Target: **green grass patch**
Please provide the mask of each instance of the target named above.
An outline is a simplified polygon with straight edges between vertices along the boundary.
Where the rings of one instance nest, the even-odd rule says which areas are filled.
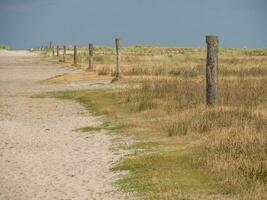
[[[94,127],[90,126],[86,127],[83,127],[75,130],[73,131],[82,132],[95,132],[103,130],[108,130],[112,131],[119,130],[123,128],[123,125],[118,125],[116,126],[112,125],[112,123],[108,121],[105,121],[105,122],[100,125],[101,126]]]
[[[81,127],[83,128],[76,129],[73,131],[80,132],[94,132],[101,131],[102,128],[100,127]]]
[[[131,191],[139,193],[155,193],[166,194],[172,191],[180,190],[184,193],[193,194],[202,194],[200,193],[210,194],[214,192],[214,182],[210,177],[206,175],[200,170],[194,167],[193,158],[192,160],[193,153],[186,151],[177,150],[171,152],[157,153],[145,154],[130,156],[123,160],[119,165],[114,168],[114,170],[127,171],[131,171],[130,175],[125,178],[118,181],[117,183],[123,190],[127,191]]]
[[[6,45],[1,45],[0,43],[0,50],[6,50],[10,48]]]

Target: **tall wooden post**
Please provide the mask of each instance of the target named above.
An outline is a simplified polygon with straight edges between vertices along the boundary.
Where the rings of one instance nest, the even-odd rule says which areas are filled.
[[[115,39],[116,51],[116,79],[119,79],[121,75],[120,76],[121,71],[120,60],[120,39],[118,38]]]
[[[52,49],[52,41],[50,41],[49,45],[49,49]]]
[[[77,64],[77,46],[75,44],[74,49],[74,59],[73,57],[74,61],[74,64]]]
[[[90,43],[89,46],[89,66],[88,70],[92,71],[93,69],[94,62],[93,59],[93,51],[94,49],[93,44]]]
[[[64,44],[63,49],[63,62],[67,61],[66,60],[66,46]]]
[[[56,49],[57,53],[57,57],[59,57],[59,46],[57,44],[57,51]]]
[[[206,101],[207,105],[212,106],[214,106],[218,104],[218,62],[219,44],[219,40],[218,36],[206,36],[207,50],[207,55],[206,74]]]

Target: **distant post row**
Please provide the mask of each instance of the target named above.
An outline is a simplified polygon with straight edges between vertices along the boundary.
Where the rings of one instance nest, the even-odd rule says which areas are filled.
[[[219,52],[219,37],[217,36],[206,36],[207,51],[206,70],[206,104],[209,106],[214,106],[218,104],[218,66],[219,58],[218,59]],[[119,80],[121,77],[121,56],[120,52],[121,44],[119,37],[115,39],[116,57],[116,71],[115,80]],[[87,71],[93,71],[94,69],[94,47],[92,43],[90,43],[88,49],[89,55],[88,67]],[[60,55],[60,48],[57,44],[56,48],[56,52],[55,52],[55,48],[56,47],[52,46],[52,42],[50,42],[48,47],[41,47],[36,49],[43,51],[48,49],[52,50],[52,56],[55,56],[55,53],[58,58]],[[77,47],[78,46],[74,45],[73,52],[73,64],[76,65],[77,63]],[[66,53],[67,49],[66,46],[63,46],[63,62],[66,62]]]

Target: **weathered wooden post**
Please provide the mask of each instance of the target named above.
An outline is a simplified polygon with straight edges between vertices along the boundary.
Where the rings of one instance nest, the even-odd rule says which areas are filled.
[[[52,50],[52,55],[54,58],[55,54],[55,47],[53,45]]]
[[[93,44],[90,43],[89,46],[89,65],[88,70],[91,71],[93,70],[93,64],[94,66],[93,57],[93,51],[94,49]]]
[[[73,57],[74,61],[74,64],[77,64],[77,46],[75,44],[74,49],[74,59]]]
[[[66,46],[64,44],[63,49],[63,62],[67,61],[66,60]]]
[[[121,75],[120,76],[121,71],[120,60],[120,39],[118,38],[115,39],[116,51],[116,77],[117,81],[119,79]]]
[[[214,106],[218,104],[218,62],[219,44],[219,40],[218,36],[206,36],[207,50],[207,55],[206,74],[206,101],[207,105],[212,106]]]
[[[57,44],[57,57],[59,57],[59,46]]]

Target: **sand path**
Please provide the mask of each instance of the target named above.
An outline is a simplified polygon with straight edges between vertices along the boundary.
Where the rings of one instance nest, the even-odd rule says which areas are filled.
[[[74,199],[81,200],[106,199],[110,200],[131,199],[128,195],[119,192],[111,185],[119,176],[110,171],[110,167],[122,156],[123,152],[116,152],[111,150],[114,137],[105,133],[105,131],[89,133],[76,132],[72,130],[86,126],[97,125],[101,120],[93,116],[77,103],[69,101],[65,101],[49,98],[38,99],[29,97],[34,93],[39,93],[45,91],[84,88],[111,87],[106,81],[100,84],[92,83],[82,83],[59,85],[49,85],[41,84],[40,81],[64,73],[68,72],[72,69],[42,61],[36,54],[23,51],[2,51],[0,54],[0,170],[0,200],[33,200]]]

